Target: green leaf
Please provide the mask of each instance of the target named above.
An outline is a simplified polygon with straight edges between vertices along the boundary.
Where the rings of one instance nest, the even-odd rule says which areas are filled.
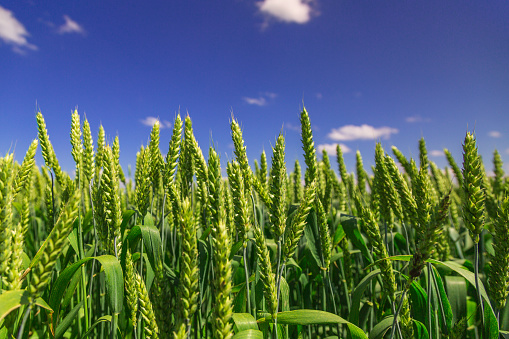
[[[104,256],[95,257],[102,265],[102,267],[105,273],[105,281],[107,294],[109,295],[109,302],[112,312],[118,314],[122,311],[123,306],[124,294],[124,285],[123,274],[120,263],[114,256],[108,255],[102,255]]]
[[[485,333],[486,338],[493,339],[497,339],[499,334],[498,325],[495,315],[490,303],[488,295],[481,280],[479,282],[479,291],[483,299],[484,309]],[[475,281],[475,277],[474,273],[466,269],[457,263],[451,261],[443,262],[433,259],[429,259],[425,262],[429,262],[435,265],[443,266],[452,270],[457,273],[463,277],[475,288],[476,286]],[[410,255],[401,255],[387,258],[390,260],[398,260],[409,261],[412,256]]]
[[[452,309],[450,304],[440,275],[434,266],[432,266],[432,274],[433,274],[437,284],[439,303],[441,303],[441,307],[439,307],[439,311],[442,316],[439,318],[442,326],[442,332],[448,334],[451,332],[453,324],[453,316]],[[445,318],[445,324],[442,323],[444,318]]]
[[[160,234],[158,229],[154,226],[148,225],[137,225],[132,227],[127,236],[123,244],[122,249],[122,262],[124,262],[127,249],[125,245],[127,242],[129,245],[131,250],[134,250],[140,238],[143,239],[144,247],[144,252],[147,253],[148,260],[153,268],[156,268],[158,262],[162,261],[161,242]]]
[[[240,332],[245,331],[249,329],[258,330],[258,327],[256,319],[250,314],[248,313],[233,313],[232,318],[235,332]]]
[[[10,291],[4,291],[0,296],[0,321],[6,317],[10,313],[23,305],[28,305],[30,301],[30,295],[27,291],[23,290],[14,290]],[[41,298],[37,298],[35,301],[35,304],[50,311],[50,313],[53,313],[53,309]]]
[[[79,311],[83,306],[83,301],[82,301],[76,305],[65,317],[59,324],[55,331],[55,339],[58,339],[62,337],[70,326],[71,326],[79,312]]]
[[[122,238],[123,238],[124,233],[128,223],[132,217],[134,214],[135,216],[135,210],[127,210],[123,212],[122,218],[122,222],[120,226]]]
[[[253,329],[249,329],[238,333],[231,338],[233,339],[264,339],[263,332]]]
[[[230,260],[234,259],[233,258],[237,253],[243,246],[243,240],[240,240],[234,244],[231,249],[230,256]]]
[[[53,326],[56,327],[63,296],[70,282],[77,271],[84,263],[94,259],[98,260],[101,264],[105,273],[105,280],[108,299],[112,312],[116,313],[120,313],[123,306],[124,292],[123,275],[120,263],[116,258],[110,255],[104,255],[99,257],[87,257],[65,268],[60,274],[58,278],[53,285],[49,300],[49,304],[54,311],[55,309],[55,314],[53,317]]]
[[[144,218],[144,223],[142,223],[146,226],[155,226],[155,222],[153,216],[149,213],[147,213]]]
[[[428,297],[426,292],[419,283],[418,281],[413,281],[409,289],[412,308],[412,314],[415,320],[424,323],[426,322],[428,316],[427,313]],[[405,275],[404,277],[408,279]]]
[[[359,321],[360,303],[365,290],[369,285],[371,281],[375,277],[380,274],[380,270],[378,269],[372,271],[361,280],[357,285],[357,286],[352,293],[352,300],[349,318],[350,322],[356,325],[359,325]]]
[[[376,324],[372,329],[369,334],[369,339],[382,339],[387,332],[392,328],[392,325],[394,320],[394,316],[390,316],[385,318],[381,321]]]
[[[346,235],[342,226],[339,224],[336,229],[334,236],[333,243],[333,247],[331,248],[336,248],[341,241]]]
[[[308,215],[305,228],[304,229],[304,234],[306,241],[306,245],[310,252],[316,264],[316,267],[321,267],[322,265],[321,257],[320,257],[318,249],[319,242],[317,241],[318,237],[317,228],[317,219],[316,214],[312,208]]]
[[[352,215],[341,214],[340,218],[340,222],[347,236],[354,246],[359,249],[362,253],[365,259],[369,262],[373,261],[371,254],[361,234],[357,221],[357,217],[351,216]]]
[[[414,339],[427,339],[429,338],[429,334],[426,327],[423,323],[419,321],[414,319],[413,321],[414,333]]]
[[[362,338],[367,339],[366,335],[360,328],[337,315],[324,311],[305,309],[298,310],[277,313],[277,323],[283,325],[308,325],[319,324],[323,325],[328,324],[346,324],[353,339]],[[259,323],[269,322],[273,322],[272,316],[268,314],[265,318],[259,319]]]
[[[463,277],[455,276],[445,276],[445,283],[448,299],[450,303],[453,315],[452,323],[456,323],[460,319],[467,316],[467,285],[465,280]]]
[[[105,315],[97,320],[81,338],[82,339],[83,339],[90,335],[96,326],[100,324],[102,322],[111,322],[111,315]]]
[[[280,287],[280,309],[283,311],[290,311],[290,304],[289,300],[290,290],[289,286],[286,280],[283,276],[281,276]]]

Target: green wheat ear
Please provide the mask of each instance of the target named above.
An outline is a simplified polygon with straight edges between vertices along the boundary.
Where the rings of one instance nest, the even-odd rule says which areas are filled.
[[[505,306],[509,290],[509,207],[509,196],[506,196],[499,207],[496,219],[494,221],[494,229],[495,229],[493,246],[496,254],[492,257],[489,281],[491,296],[495,302],[496,308],[501,311]]]
[[[36,117],[38,126],[38,136],[41,147],[43,157],[45,161],[47,167],[53,169],[57,181],[60,185],[65,186],[66,176],[62,171],[51,143],[47,132],[46,125],[44,118],[41,112],[38,112]]]
[[[91,132],[90,125],[88,121],[85,116],[83,124],[83,148],[84,146],[83,155],[83,173],[84,181],[87,187],[92,177],[93,171],[94,155],[93,140]]]
[[[286,177],[285,152],[285,141],[281,133],[277,139],[276,144],[273,150],[271,174],[270,196],[271,200],[269,208],[270,219],[275,237],[275,241],[278,242],[284,233],[286,222],[286,204],[285,200],[286,194],[286,187],[285,183]]]
[[[180,230],[182,237],[182,253],[180,259],[180,284],[177,298],[178,306],[178,312],[176,329],[180,329],[181,325],[185,325],[186,332],[189,331],[193,316],[197,309],[198,296],[199,290],[199,269],[197,241],[196,235],[197,229],[193,216],[190,202],[187,198],[182,204],[182,212]]]
[[[231,128],[232,138],[234,145],[234,151],[237,161],[240,165],[243,174],[246,192],[250,191],[253,179],[253,175],[249,165],[246,150],[246,146],[244,146],[244,141],[241,128],[237,120],[232,117],[231,124]],[[259,189],[263,190],[266,186],[266,183],[260,181]]]
[[[150,169],[149,148],[145,149],[142,145],[137,155],[136,167],[135,176],[135,198],[136,206],[142,217],[146,215],[150,202]]]
[[[136,329],[137,323],[138,299],[137,286],[137,282],[135,274],[135,270],[133,261],[131,253],[129,247],[127,248],[124,281],[126,283],[124,284],[126,292],[126,302],[131,312],[131,316],[130,318],[132,326]]]
[[[76,109],[72,112],[71,125],[70,142],[72,146],[71,153],[75,162],[76,166],[76,182],[79,182],[79,178],[81,174],[82,162],[83,146],[81,136],[81,126],[80,117]]]
[[[245,195],[244,186],[244,182],[239,164],[235,161],[228,163],[227,170],[232,198],[234,220],[235,228],[237,231],[239,240],[243,239],[245,247],[246,245],[247,247],[248,233],[250,227],[249,214],[249,208],[248,201]]]
[[[12,154],[9,154],[0,159],[0,279],[3,279],[5,274],[9,272],[9,265],[12,248],[11,249],[12,233],[12,217],[13,219],[12,204],[13,196],[12,191],[13,171],[14,163]]]
[[[135,273],[135,277],[139,303],[139,309],[143,318],[144,322],[144,326],[145,334],[146,338],[157,339],[159,331],[157,324],[152,304],[149,298],[148,292],[146,286],[141,277],[138,273]]]
[[[481,159],[478,153],[475,137],[471,133],[467,132],[463,146],[463,192],[464,196],[463,211],[463,218],[466,226],[469,231],[474,243],[478,244],[484,223],[484,206],[485,194],[483,189],[484,173],[482,168]]]
[[[181,143],[181,139],[183,126],[183,122],[179,113],[175,119],[174,123],[172,136],[169,145],[168,153],[167,153],[165,161],[165,168],[164,183],[174,182],[177,168],[177,163],[179,155]]]
[[[495,175],[493,185],[493,192],[496,197],[500,196],[504,191],[504,176],[503,163],[500,155],[498,151],[496,150],[495,149],[493,156],[493,162],[494,170],[493,170]]]
[[[284,245],[283,250],[284,261],[290,259],[294,254],[303,232],[306,224],[306,219],[314,203],[316,192],[316,185],[314,181],[306,188],[304,198],[302,199],[296,214],[293,218],[290,226],[287,230],[285,236],[285,241]]]
[[[316,151],[314,145],[311,126],[309,115],[304,107],[300,115],[301,127],[301,135],[305,161],[307,168],[305,174],[305,186],[307,186],[313,181],[317,180],[318,174],[318,168],[316,156]]]
[[[13,185],[13,191],[12,189],[14,199],[20,191],[26,190],[29,186],[30,180],[35,163],[35,159],[34,159],[36,152],[38,144],[38,140],[33,140],[26,153],[23,161],[20,168],[17,173]]]
[[[40,258],[38,262],[33,269],[32,277],[27,289],[30,293],[33,299],[37,298],[44,290],[51,278],[51,273],[55,265],[58,258],[63,251],[67,241],[67,237],[71,230],[74,221],[78,215],[78,206],[80,199],[80,190],[75,190],[73,195],[69,200],[63,209],[49,236],[39,250]]]
[[[258,260],[258,263],[260,267],[259,274],[260,274],[260,278],[263,284],[263,291],[268,310],[274,318],[277,312],[277,298],[275,278],[273,273],[271,264],[269,251],[266,244],[266,239],[262,232],[261,228],[258,226],[254,228],[255,242]]]
[[[364,169],[362,156],[361,155],[360,151],[356,151],[356,168],[357,182],[357,186],[362,197],[366,195],[366,187],[367,175]]]

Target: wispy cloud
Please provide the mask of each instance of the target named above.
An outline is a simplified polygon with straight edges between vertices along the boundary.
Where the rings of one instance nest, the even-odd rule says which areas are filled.
[[[285,123],[284,126],[285,129],[294,131],[299,132],[301,131],[301,127],[298,125],[297,125],[290,123]]]
[[[322,93],[316,93],[316,98],[320,100],[320,99],[324,98],[323,97]]]
[[[141,123],[146,126],[153,127],[153,125],[157,122],[159,122],[160,128],[161,129],[167,128],[171,128],[172,124],[172,123],[166,120],[162,120],[161,122],[158,118],[151,116],[149,116],[145,118],[140,120]]]
[[[324,149],[330,157],[331,156],[335,157],[336,155],[336,149],[338,144],[337,143],[333,144],[325,143],[327,144],[318,144],[317,149],[321,154]],[[346,145],[341,143],[340,145],[342,153],[350,153],[351,149],[347,146]]]
[[[396,134],[400,131],[395,128],[385,126],[377,128],[366,124],[360,126],[352,125],[346,125],[339,128],[333,129],[331,131],[328,135],[329,138],[333,140],[343,141],[362,140],[371,140],[380,138],[384,139],[388,139],[392,134]]]
[[[76,33],[84,35],[86,32],[82,26],[72,19],[67,15],[62,16],[64,17],[65,23],[60,26],[59,27],[57,31],[60,34],[67,34]]]
[[[509,155],[509,149],[508,147],[505,151],[505,153]]]
[[[267,105],[270,100],[274,100],[277,96],[277,94],[272,92],[264,92],[258,97],[243,97],[242,99],[247,103],[251,105],[263,106]]]
[[[256,4],[262,14],[265,15],[266,19],[274,19],[278,21],[289,23],[305,24],[310,20],[313,13],[315,12],[311,4],[315,1],[309,0],[265,0],[259,1]]]
[[[243,97],[243,100],[247,103],[251,105],[264,106],[267,104],[267,100],[263,97],[256,98],[248,97]]]
[[[444,150],[431,150],[429,153],[430,155],[434,157],[438,157],[445,156],[444,152],[442,151]]]
[[[501,132],[493,130],[494,131],[489,131],[488,134],[490,137],[495,138],[500,138],[502,136]]]
[[[30,35],[22,23],[17,20],[11,11],[8,10],[1,6],[0,7],[0,39],[5,43],[12,46],[14,52],[21,54],[25,54],[27,49],[33,50],[37,50],[37,46],[34,45],[28,42],[27,39]]]
[[[430,122],[430,119],[428,118],[423,118],[422,116],[418,115],[412,115],[414,116],[409,116],[405,118],[405,121],[408,123],[413,123],[426,122]]]

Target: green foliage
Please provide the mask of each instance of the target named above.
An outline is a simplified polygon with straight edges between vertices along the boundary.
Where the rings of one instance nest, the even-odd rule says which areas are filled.
[[[476,335],[491,339],[507,334],[509,273],[509,194],[500,153],[493,153],[493,178],[486,175],[473,134],[466,133],[462,171],[447,150],[445,154],[458,183],[429,159],[424,139],[419,140],[419,159],[407,158],[393,145],[391,158],[379,142],[375,147],[373,174],[365,171],[361,154],[357,150],[355,174],[348,172],[340,145],[336,146],[339,176],[332,170],[328,153],[324,150],[318,163],[309,114],[304,108],[300,115],[305,167],[304,184],[300,163],[296,160],[291,174],[286,168],[284,135],[278,135],[273,150],[270,171],[264,151],[251,171],[239,122],[232,118],[230,125],[235,154],[223,174],[219,156],[212,146],[205,154],[193,134],[191,118],[176,115],[166,158],[159,151],[160,124],[153,125],[148,144],[140,146],[133,175],[122,173],[119,136],[110,145],[100,125],[95,152],[89,123],[74,110],[71,116],[71,155],[76,163],[75,181],[61,170],[41,112],[36,115],[38,140],[33,140],[20,166],[11,153],[0,158],[0,337],[105,338],[340,338],[418,338],[439,337],[475,339]],[[36,167],[34,159],[39,143],[46,166]]]

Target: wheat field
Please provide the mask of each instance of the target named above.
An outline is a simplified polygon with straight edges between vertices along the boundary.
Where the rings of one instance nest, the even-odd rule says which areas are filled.
[[[176,116],[167,152],[161,153],[159,122],[153,125],[148,144],[140,146],[133,174],[119,166],[120,141],[107,142],[102,125],[94,140],[89,123],[74,110],[70,120],[70,140],[76,168],[74,179],[60,168],[42,112],[36,115],[38,134],[19,165],[10,152],[0,159],[0,338],[438,338],[509,338],[509,180],[505,176],[500,155],[495,149],[491,168],[486,169],[478,152],[475,135],[467,131],[463,142],[463,159],[454,159],[448,150],[444,150],[449,166],[441,169],[428,158],[424,139],[419,140],[419,159],[408,159],[395,147],[387,151],[377,142],[375,150],[375,166],[366,171],[360,152],[356,154],[356,173],[348,173],[339,144],[332,163],[325,151],[318,155],[313,140],[310,117],[305,108],[300,114],[302,147],[305,163],[285,158],[285,137],[278,134],[270,154],[262,153],[251,168],[239,121],[232,118],[230,122],[235,157],[226,163],[213,148],[200,146],[194,136],[191,118]],[[40,166],[33,160],[38,149],[45,162]]]

